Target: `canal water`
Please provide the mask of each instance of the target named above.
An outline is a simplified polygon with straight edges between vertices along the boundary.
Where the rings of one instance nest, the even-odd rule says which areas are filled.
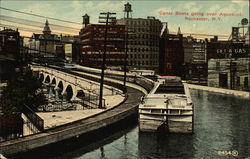
[[[250,100],[240,98],[226,95],[195,90],[191,90],[192,99],[195,106],[195,118],[194,125],[195,133],[191,135],[171,134],[143,133],[139,132],[137,124],[125,129],[116,131],[94,143],[74,149],[70,151],[63,151],[53,157],[45,157],[47,158],[60,159],[119,159],[169,159],[214,159],[235,158],[246,159],[250,158]]]

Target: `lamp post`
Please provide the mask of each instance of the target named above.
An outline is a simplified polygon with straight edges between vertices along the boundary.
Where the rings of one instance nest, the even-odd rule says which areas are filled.
[[[103,56],[102,67],[101,76],[100,87],[99,104],[99,108],[105,108],[102,106],[103,104],[102,100],[103,96],[103,91],[104,75],[104,71],[106,62],[106,58],[107,40],[108,26],[110,23],[114,23],[116,19],[115,17],[111,17],[111,16],[116,14],[117,13],[105,12],[104,13],[100,13],[100,15],[103,15],[99,17],[99,23],[105,23],[106,27],[105,29],[104,40],[104,45]],[[104,20],[106,21],[101,21]]]

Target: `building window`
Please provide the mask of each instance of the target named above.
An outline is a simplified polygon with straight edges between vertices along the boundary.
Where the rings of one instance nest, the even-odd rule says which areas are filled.
[[[240,77],[238,75],[236,81],[237,86],[240,86]]]
[[[216,70],[219,70],[220,68],[220,62],[218,61],[216,61]]]
[[[248,86],[248,79],[249,81],[248,77],[245,77],[244,80],[244,88],[247,88]]]

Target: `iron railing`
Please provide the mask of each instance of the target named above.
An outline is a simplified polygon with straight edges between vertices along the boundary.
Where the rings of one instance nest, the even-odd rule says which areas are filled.
[[[44,120],[37,115],[30,107],[25,104],[24,103],[23,112],[33,125],[40,131],[44,131]]]

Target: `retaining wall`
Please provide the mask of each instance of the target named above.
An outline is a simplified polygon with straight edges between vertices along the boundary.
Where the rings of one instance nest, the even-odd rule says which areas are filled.
[[[241,97],[245,98],[250,99],[250,92],[240,91],[227,89],[219,88],[204,86],[189,84],[188,85],[190,89],[195,89],[202,90],[206,91],[219,93],[232,95]]]

